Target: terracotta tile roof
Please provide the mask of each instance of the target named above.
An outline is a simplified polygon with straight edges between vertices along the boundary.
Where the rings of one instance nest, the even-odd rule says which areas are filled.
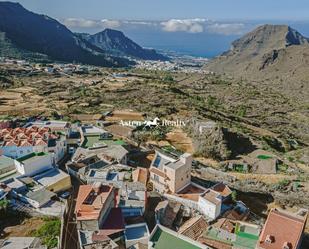
[[[205,192],[207,190],[202,187],[198,185],[194,184],[191,183],[180,191],[179,190],[178,194],[201,194]]]
[[[198,202],[200,195],[201,194],[177,194],[178,197],[191,200],[192,201]]]
[[[230,233],[233,233],[234,229],[236,224],[232,221],[228,219],[224,218],[220,218],[217,222],[213,224],[214,227],[227,231]]]
[[[33,137],[36,138],[41,138],[45,137],[41,134],[37,132],[37,133],[32,134]]]
[[[3,138],[6,140],[9,140],[15,138],[10,134],[6,134],[6,136],[5,134]]]
[[[2,135],[7,134],[11,132],[12,128],[6,128],[1,130],[1,135],[4,136]]]
[[[34,144],[36,146],[46,146],[47,145],[47,141],[46,143],[43,139],[39,139],[35,141]]]
[[[47,140],[50,139],[57,139],[58,137],[57,135],[50,133],[50,129],[46,127],[41,128],[39,132],[37,127],[26,128],[18,127],[20,128],[10,129],[4,129],[0,130],[0,138],[1,138],[6,142],[3,146],[38,146],[36,145],[43,146],[47,146]]]
[[[13,141],[9,141],[5,143],[4,146],[17,146],[17,144]]]
[[[77,220],[87,220],[98,219],[100,212],[109,196],[113,194],[114,190],[112,186],[104,185],[98,186],[98,187],[90,185],[81,185],[79,189],[79,190],[76,202],[75,213],[77,217]]]
[[[21,147],[28,147],[32,146],[32,142],[31,144],[28,140],[22,140],[21,142],[20,140],[18,146]]]
[[[202,237],[198,239],[198,243],[199,242],[208,246],[214,249],[232,249],[232,245],[230,245],[224,242],[218,241],[203,237]]]
[[[19,139],[28,139],[28,136],[24,133],[20,133],[15,136]]]
[[[287,249],[294,249],[298,248],[304,228],[307,217],[307,213],[304,217],[297,216],[293,214],[277,210],[278,209],[272,209],[269,214],[259,239],[258,244],[257,243],[258,248],[269,249],[283,249],[285,244]]]
[[[220,193],[221,196],[225,197],[229,196],[232,192],[230,188],[226,185],[222,183],[219,183],[217,184],[210,189],[212,189],[219,193]]]
[[[195,217],[194,217],[185,222],[180,228],[178,232],[194,240],[197,240],[208,227],[208,225],[205,219],[201,216],[197,216]]]
[[[218,197],[221,195],[217,192],[211,189],[209,189],[202,195],[201,196],[212,203],[217,204],[219,204],[221,201]]]

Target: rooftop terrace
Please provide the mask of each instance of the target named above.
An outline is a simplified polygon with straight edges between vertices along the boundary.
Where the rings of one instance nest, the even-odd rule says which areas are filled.
[[[97,146],[101,144],[103,146],[104,144],[106,148],[107,147],[114,145],[126,145],[126,143],[122,140],[105,139],[101,139],[99,135],[93,135],[91,136],[85,136],[84,139],[82,146],[84,148],[92,148]]]
[[[186,237],[176,233],[173,231],[169,229],[163,228],[162,226],[158,226],[154,233],[152,235],[150,241],[153,242],[152,248],[159,249],[173,248],[190,249],[194,249],[207,248],[207,247],[192,240]]]

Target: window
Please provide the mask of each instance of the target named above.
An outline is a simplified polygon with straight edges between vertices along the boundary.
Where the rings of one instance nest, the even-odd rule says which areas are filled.
[[[154,175],[154,180],[159,182],[159,178],[160,179],[158,175]]]

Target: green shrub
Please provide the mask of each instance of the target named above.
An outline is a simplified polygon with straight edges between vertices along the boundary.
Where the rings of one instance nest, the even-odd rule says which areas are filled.
[[[61,222],[59,219],[55,218],[44,218],[45,223],[37,230],[33,232],[33,236],[41,238],[44,245],[45,245],[49,248],[53,248],[57,247],[58,243],[58,237],[60,236]]]

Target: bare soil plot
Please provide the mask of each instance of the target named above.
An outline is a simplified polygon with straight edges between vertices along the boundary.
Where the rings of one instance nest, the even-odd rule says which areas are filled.
[[[124,137],[128,138],[130,135],[133,129],[129,127],[124,126],[115,124],[115,125],[106,126],[105,129],[113,134],[118,135],[116,136]]]
[[[142,113],[132,111],[128,110],[115,110],[117,111],[113,111],[112,116],[106,118],[107,121],[114,122],[118,121],[118,122],[122,120],[125,121],[144,121],[144,118]]]
[[[191,154],[194,153],[194,150],[191,138],[189,138],[185,132],[181,129],[177,128],[178,129],[175,129],[171,132],[167,133],[166,138],[167,141],[177,149],[184,152],[191,153]]]
[[[38,217],[28,218],[24,220],[21,223],[17,218],[15,221],[13,217],[10,217],[10,219],[6,221],[2,221],[4,222],[4,227],[7,223],[7,225],[3,230],[3,238],[12,237],[28,237],[31,232],[36,230],[42,225],[45,223],[43,219]]]

